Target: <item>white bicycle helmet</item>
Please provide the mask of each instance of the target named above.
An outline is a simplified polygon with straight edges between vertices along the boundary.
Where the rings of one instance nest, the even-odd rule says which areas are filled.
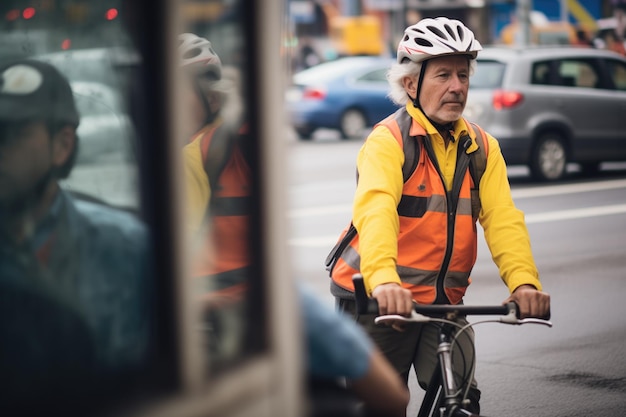
[[[212,48],[211,42],[204,38],[198,36],[192,33],[184,33],[179,35],[179,52],[181,60],[181,66],[187,68],[191,69],[197,74],[202,75],[206,74],[212,76],[217,80],[221,79],[222,67],[221,61],[219,57]]]
[[[402,63],[405,58],[418,63],[437,56],[448,55],[469,55],[472,59],[476,58],[478,51],[482,50],[480,43],[476,40],[472,31],[459,21],[442,17],[426,18],[405,29],[404,35],[398,46],[397,57],[398,63]]]

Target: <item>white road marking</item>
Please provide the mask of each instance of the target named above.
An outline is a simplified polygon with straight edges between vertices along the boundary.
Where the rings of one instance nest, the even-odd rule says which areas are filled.
[[[626,213],[626,203],[606,206],[599,206],[576,209],[560,210],[541,213],[525,214],[526,224],[533,224],[574,219]],[[518,190],[513,190],[513,198],[517,199],[541,196],[549,196],[622,188],[626,188],[626,180],[609,181],[551,186]],[[348,204],[333,205],[292,210],[288,217],[297,218],[334,214],[350,212],[352,207]],[[337,242],[339,232],[333,236],[319,236],[304,238],[293,238],[288,241],[290,246],[317,248],[326,247],[331,248]]]

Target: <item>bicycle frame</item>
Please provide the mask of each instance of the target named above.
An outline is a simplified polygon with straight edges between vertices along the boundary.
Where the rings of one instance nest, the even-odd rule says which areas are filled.
[[[440,329],[438,350],[437,354],[438,360],[438,365],[435,370],[428,385],[417,416],[420,417],[448,416],[453,417],[476,416],[463,408],[462,400],[458,394],[458,388],[452,370],[452,344],[454,327],[448,324],[443,324]]]

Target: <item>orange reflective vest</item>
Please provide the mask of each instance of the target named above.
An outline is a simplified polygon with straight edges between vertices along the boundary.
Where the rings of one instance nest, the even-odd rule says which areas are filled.
[[[238,285],[246,278],[245,268],[250,265],[249,237],[251,178],[251,171],[238,140],[242,132],[230,132],[222,125],[202,131],[200,139],[200,149],[211,188],[211,196],[205,218],[205,226],[207,230],[203,244],[195,253],[192,269],[193,276],[202,277],[219,275],[220,279],[212,283],[214,291]],[[231,135],[225,137],[219,135]],[[216,157],[217,152],[221,153]]]
[[[405,166],[412,160],[407,154],[408,145],[413,141],[417,152],[415,167],[405,177],[401,200],[398,206],[399,224],[397,271],[404,287],[412,291],[414,300],[421,304],[444,303],[457,304],[461,301],[470,282],[470,273],[477,257],[477,240],[476,223],[480,207],[478,196],[478,184],[484,168],[476,177],[470,171],[477,172],[475,161],[470,170],[470,161],[482,160],[485,165],[488,148],[487,135],[477,125],[478,150],[481,154],[470,155],[465,152],[472,140],[469,134],[461,135],[459,140],[456,169],[451,191],[447,191],[438,167],[432,146],[423,128],[409,116],[404,108],[379,123],[388,128],[405,153]],[[336,295],[354,292],[352,276],[359,272],[360,261],[358,233],[351,224],[343,232],[337,244],[327,259],[327,264],[334,287],[332,292]],[[409,137],[410,127],[418,134]]]

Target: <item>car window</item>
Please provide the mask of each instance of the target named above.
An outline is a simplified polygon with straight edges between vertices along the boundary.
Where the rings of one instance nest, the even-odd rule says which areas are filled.
[[[616,89],[622,91],[626,91],[626,64],[620,61],[614,60],[607,60],[607,64],[609,71],[609,73],[612,79]]]
[[[559,85],[584,88],[599,88],[599,82],[600,78],[597,70],[591,62],[583,60],[567,59],[559,62],[557,71],[558,73]]]
[[[380,82],[387,82],[386,74],[388,69],[386,68],[382,68],[374,71],[369,72],[361,76],[357,79],[357,81]]]
[[[487,60],[477,60],[477,67],[475,72],[472,76],[470,83],[470,88],[480,89],[481,88],[497,88],[501,86],[506,64],[502,62]]]
[[[533,65],[531,83],[535,85],[550,85],[550,62],[538,62]]]

